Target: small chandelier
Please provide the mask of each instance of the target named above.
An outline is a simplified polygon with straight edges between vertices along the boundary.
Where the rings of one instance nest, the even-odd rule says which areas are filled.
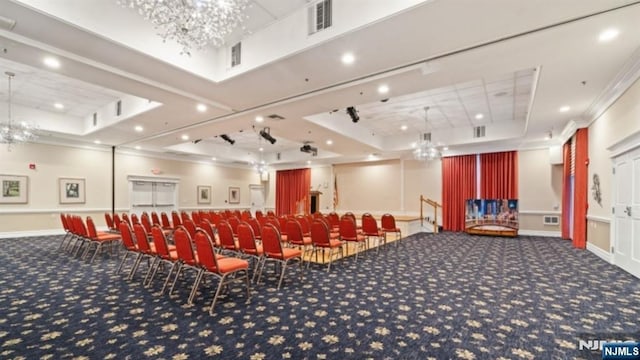
[[[190,49],[194,48],[199,50],[208,45],[219,46],[225,42],[224,38],[243,22],[247,17],[245,11],[250,0],[117,0],[118,4],[136,10],[139,14],[152,23],[159,32],[159,36],[165,41],[168,39],[176,41],[182,48],[181,54],[190,55]]]
[[[15,123],[12,119],[12,90],[11,86],[12,78],[16,75],[13,73],[8,71],[4,73],[8,78],[8,117],[7,121],[0,122],[0,143],[8,145],[8,151],[11,151],[13,145],[25,142],[34,141],[37,137],[35,131],[37,131],[37,126],[24,122]]]
[[[424,133],[420,135],[420,141],[417,143],[416,148],[413,152],[414,159],[424,161],[440,159],[442,155],[441,151],[431,142],[431,133]],[[425,122],[428,126],[428,119],[427,114],[430,107],[424,107],[425,115]]]

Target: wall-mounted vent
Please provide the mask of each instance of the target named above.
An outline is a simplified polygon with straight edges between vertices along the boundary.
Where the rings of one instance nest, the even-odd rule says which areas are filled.
[[[427,142],[431,142],[432,137],[431,135],[433,134],[429,133],[423,133],[422,136],[422,140]]]
[[[97,113],[93,113],[93,115],[92,122],[94,127],[98,125],[97,124],[98,118]]]
[[[274,120],[282,120],[286,119],[284,117],[277,114],[270,114],[272,115],[268,115],[267,118]]]
[[[312,34],[321,30],[328,28],[332,25],[332,0],[321,0],[314,2],[308,9],[309,17],[309,34]]]
[[[122,113],[122,101],[120,100],[119,99],[116,103],[116,116],[120,116]]]
[[[231,66],[234,67],[241,64],[241,42],[238,42],[238,43],[232,46],[231,49]]]
[[[478,138],[485,137],[486,133],[486,130],[484,125],[482,126],[478,126],[474,127],[474,132],[473,136],[474,138]]]
[[[557,215],[545,215],[543,218],[543,225],[559,225],[559,216]]]
[[[279,151],[276,155],[277,160],[281,160],[281,154]]]

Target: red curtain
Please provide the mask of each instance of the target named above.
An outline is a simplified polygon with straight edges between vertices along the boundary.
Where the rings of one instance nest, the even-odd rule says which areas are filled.
[[[489,199],[518,199],[518,157],[516,151],[505,152],[489,153],[480,155],[480,198]]]
[[[570,232],[571,196],[570,198],[571,192],[571,145],[570,140],[563,145],[563,163],[562,206],[562,218],[561,237],[564,239],[570,239]]]
[[[443,188],[442,199],[443,229],[449,231],[463,231],[465,228],[465,200],[475,198],[476,182],[476,155],[467,155],[463,156],[447,157],[442,159],[442,180]]]
[[[575,173],[574,204],[573,231],[573,246],[582,249],[586,248],[586,219],[588,207],[588,128],[582,128],[577,130],[576,135]]]
[[[310,198],[309,193],[311,185],[311,170],[307,168],[303,169],[285,170],[276,172],[276,214],[279,216],[284,215],[297,214],[300,206],[305,214],[310,211]]]

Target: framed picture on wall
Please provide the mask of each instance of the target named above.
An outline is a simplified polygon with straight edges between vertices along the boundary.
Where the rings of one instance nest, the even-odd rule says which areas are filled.
[[[240,202],[240,188],[238,187],[229,187],[229,197],[228,202],[231,204],[239,204]]]
[[[0,204],[24,204],[28,202],[28,176],[12,175],[0,175],[0,188],[1,192],[0,199]]]
[[[207,186],[199,185],[201,186],[197,186],[197,203],[200,204],[210,204],[211,202],[211,186]]]
[[[61,204],[76,203],[85,203],[85,179],[79,178],[59,178],[59,201]]]

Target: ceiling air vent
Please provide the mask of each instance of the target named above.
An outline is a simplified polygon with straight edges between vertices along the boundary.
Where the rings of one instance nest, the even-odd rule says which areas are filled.
[[[231,66],[234,67],[241,64],[241,42],[238,42],[238,43],[232,46],[231,49]]]
[[[308,8],[309,30],[310,35],[324,29],[329,28],[332,24],[332,0],[320,0],[315,2]]]
[[[422,140],[426,142],[431,142],[432,137],[431,135],[433,134],[429,133],[423,133],[423,138]]]
[[[97,113],[93,113],[92,118],[92,123],[94,127],[97,126],[98,117]]]
[[[120,116],[122,113],[122,101],[120,100],[119,99],[116,103],[116,116]]]
[[[485,137],[486,133],[485,130],[485,126],[478,126],[474,127],[474,133],[473,137],[476,138],[478,138]]]
[[[277,114],[270,114],[272,115],[268,115],[267,118],[274,120],[284,120],[285,118]]]

